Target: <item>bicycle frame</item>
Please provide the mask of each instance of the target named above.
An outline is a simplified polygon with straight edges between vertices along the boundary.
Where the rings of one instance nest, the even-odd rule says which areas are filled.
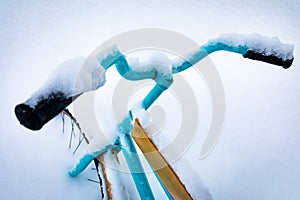
[[[97,60],[106,72],[114,65],[122,77],[129,80],[134,81],[146,79],[150,79],[154,80],[156,84],[142,101],[142,108],[146,110],[173,84],[173,74],[179,73],[188,69],[212,53],[220,50],[237,53],[242,55],[246,58],[262,61],[272,64],[278,65],[284,68],[289,68],[293,61],[293,57],[289,56],[281,57],[280,54],[274,54],[251,48],[246,44],[231,44],[217,38],[203,45],[198,50],[187,56],[180,64],[169,66],[170,70],[164,71],[154,66],[144,71],[135,69],[129,65],[126,57],[114,44],[111,48],[111,53],[107,55],[103,52],[97,52],[96,57],[101,59]],[[153,194],[133,141],[131,135],[133,119],[130,110],[126,117],[117,125],[118,137],[114,144],[109,144],[105,147],[99,147],[99,150],[83,156],[72,169],[69,170],[69,175],[73,177],[78,175],[97,157],[108,150],[117,146],[122,149],[124,155],[139,194],[142,199],[155,199]],[[63,94],[57,94],[59,95],[39,101],[39,106],[32,108],[25,104],[20,104],[16,106],[15,111],[17,118],[23,125],[32,130],[38,130],[46,123],[54,117],[70,104],[74,98],[64,98]],[[80,94],[74,94],[76,99]],[[103,54],[106,56],[98,56]],[[285,45],[281,43],[279,45]]]

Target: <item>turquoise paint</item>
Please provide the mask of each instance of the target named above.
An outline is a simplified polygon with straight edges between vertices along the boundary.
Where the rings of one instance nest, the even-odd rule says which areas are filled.
[[[154,199],[154,196],[142,165],[136,149],[134,145],[134,143],[130,134],[132,130],[133,126],[132,125],[132,118],[130,113],[129,113],[118,126],[118,130],[120,133],[118,140],[121,145],[121,148],[128,166],[137,189],[140,197],[141,199],[145,199],[150,200]]]
[[[153,172],[155,175],[155,176],[160,184],[169,200],[173,200],[172,196],[171,195],[164,184],[163,183],[156,172],[151,165],[151,168]]]
[[[93,160],[94,159],[94,155],[91,154],[87,154],[85,155],[81,158],[80,159],[76,165],[76,166],[69,170],[69,176],[74,177],[75,177],[81,173]]]
[[[71,177],[75,177],[79,175],[82,171],[86,169],[88,166],[93,160],[93,159],[97,157],[101,154],[109,150],[114,148],[118,148],[118,146],[116,145],[107,145],[107,146],[99,151],[95,152],[92,154],[86,154],[82,157],[79,160],[74,167],[69,170],[68,172]]]
[[[151,106],[154,102],[164,91],[168,89],[169,88],[164,86],[157,84],[155,86],[150,92],[144,99],[142,103],[143,108],[146,110]]]
[[[152,79],[157,83],[154,87],[144,99],[142,103],[143,108],[147,110],[164,91],[168,89],[173,82],[172,74],[181,72],[189,68],[213,52],[221,50],[238,53],[244,55],[248,49],[246,46],[230,46],[220,43],[208,43],[208,44],[201,46],[198,51],[194,52],[190,57],[179,66],[172,66],[172,73],[166,74],[154,68],[150,69],[145,72],[141,71],[137,71],[131,68],[128,63],[125,56],[115,47],[112,54],[107,55],[104,59],[100,60],[100,64],[107,70],[113,65],[115,65],[119,73],[124,78],[133,81],[147,79]],[[137,189],[142,200],[143,199],[154,199],[154,197],[143,167],[141,163],[132,139],[130,134],[132,129],[132,116],[130,111],[128,116],[124,118],[122,122],[118,124],[118,128],[120,135],[116,142],[122,146],[122,150],[131,173]],[[98,151],[98,154],[87,154],[80,159],[76,166],[69,171],[69,175],[72,177],[76,176],[82,172],[89,164],[93,160],[95,156],[100,154]],[[159,180],[169,199],[171,199],[170,195],[166,190],[160,180]]]
[[[146,175],[146,174],[142,165],[140,159],[133,142],[131,135],[127,134],[123,134],[121,137],[122,144],[128,148],[122,148],[122,151],[124,155],[126,161],[137,189],[140,197],[142,199],[153,200],[154,196]]]
[[[191,67],[198,62],[203,59],[210,54],[214,52],[222,50],[225,51],[232,52],[240,54],[245,55],[248,50],[248,47],[243,45],[235,46],[230,46],[219,42],[220,43],[209,43],[204,45],[199,48],[199,50],[195,52],[187,58],[188,59],[179,66],[173,66],[172,69],[172,73],[178,73],[183,71]]]

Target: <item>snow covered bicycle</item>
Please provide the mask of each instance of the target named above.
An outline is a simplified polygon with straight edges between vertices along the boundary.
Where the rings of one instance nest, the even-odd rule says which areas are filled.
[[[142,101],[141,108],[147,110],[164,91],[168,89],[173,82],[173,74],[181,72],[191,67],[196,63],[200,61],[211,53],[222,50],[240,54],[247,58],[261,61],[280,66],[286,69],[292,65],[293,59],[293,45],[281,43],[277,38],[270,38],[261,36],[257,34],[248,35],[224,34],[217,38],[210,40],[196,51],[187,56],[184,60],[174,62],[164,55],[160,54],[156,54],[149,63],[129,63],[126,56],[118,49],[117,44],[95,53],[88,58],[80,70],[81,77],[76,75],[70,67],[65,73],[65,77],[60,75],[52,80],[44,87],[30,97],[25,103],[17,105],[15,109],[16,116],[22,125],[32,130],[39,130],[49,121],[64,110],[75,99],[83,93],[93,90],[95,90],[104,85],[105,81],[105,73],[110,67],[115,66],[122,77],[129,80],[135,81],[145,79],[153,79],[156,84],[155,86]],[[133,125],[133,120],[131,110],[128,114],[117,126],[117,136],[114,142],[109,144],[102,144],[97,147],[97,150],[83,156],[73,168],[69,171],[69,175],[73,177],[81,173],[96,157],[113,148],[116,148],[121,145],[128,148],[121,148],[123,152],[137,189],[142,199],[154,199],[153,193],[151,189],[139,158],[130,133]],[[91,142],[89,137],[85,139],[87,143]],[[157,62],[157,66],[152,64]]]

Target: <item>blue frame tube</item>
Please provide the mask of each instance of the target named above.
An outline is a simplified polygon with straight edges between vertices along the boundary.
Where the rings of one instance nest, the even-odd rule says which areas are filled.
[[[146,110],[150,107],[159,96],[167,89],[169,88],[162,85],[158,84],[155,85],[155,86],[148,94],[144,99],[142,103],[142,107]]]
[[[122,151],[125,158],[135,184],[141,199],[150,200],[154,200],[154,196],[151,188],[147,178],[146,174],[142,165],[133,141],[131,135],[127,134],[122,134],[120,139],[122,140],[121,144],[125,145],[128,147],[126,148],[122,148]]]
[[[222,50],[225,51],[232,52],[240,54],[245,55],[249,48],[243,45],[235,46],[231,46],[224,44],[220,42],[216,42],[214,43],[208,43],[204,45],[203,45],[195,52],[192,55],[188,56],[187,61],[183,62],[181,65],[172,67],[172,71],[173,75],[175,73],[181,72],[191,67],[198,62],[203,59],[210,54],[214,52]]]
[[[123,55],[118,51],[113,55],[109,55],[99,63],[107,70],[113,65],[115,65],[120,75],[129,80],[153,79],[157,83],[147,96],[144,99],[142,105],[146,111],[163,92],[169,88],[173,81],[172,74],[173,74],[186,70],[210,54],[216,51],[221,50],[238,53],[244,55],[248,50],[246,46],[229,46],[222,43],[209,43],[202,46],[198,50],[190,56],[180,66],[172,66],[172,73],[167,75],[157,75],[161,73],[154,69],[145,72],[133,70],[129,65],[124,55]],[[129,114],[118,126],[118,128],[121,133],[120,138],[123,146],[127,147],[122,149],[123,152],[137,189],[142,200],[143,199],[155,199],[144,170],[138,155],[132,139],[130,135],[132,128],[131,124],[132,120]],[[81,173],[98,154],[87,154],[79,160],[79,162],[69,172],[70,177],[74,177]]]

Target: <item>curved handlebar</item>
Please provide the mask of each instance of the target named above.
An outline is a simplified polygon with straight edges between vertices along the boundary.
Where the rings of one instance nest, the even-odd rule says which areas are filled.
[[[249,43],[249,36],[233,35],[231,34],[211,40],[206,44],[201,46],[198,50],[189,56],[180,64],[176,66],[172,66],[171,74],[166,75],[158,69],[153,68],[153,69],[146,71],[142,71],[134,70],[128,63],[125,56],[117,49],[116,44],[111,48],[113,52],[99,61],[101,65],[106,70],[113,65],[115,65],[119,73],[125,78],[130,80],[153,79],[156,81],[157,85],[148,95],[144,100],[143,105],[146,110],[160,95],[164,91],[173,83],[172,74],[181,72],[189,68],[213,52],[222,50],[237,53],[243,55],[243,57],[268,63],[281,66],[286,69],[291,66],[294,58],[292,57],[293,46],[288,44],[283,44],[277,39],[264,37],[257,34],[253,36],[260,38],[258,45],[259,47]],[[15,108],[15,114],[22,125],[32,130],[37,130],[41,129],[43,125],[49,121],[57,115],[75,99],[81,94],[74,97],[65,98],[63,94],[52,94],[46,98],[38,102],[38,104],[33,108],[25,103],[17,105]],[[271,49],[267,42],[266,44],[260,41],[265,40],[275,41],[276,49]],[[248,42],[234,43],[232,37],[242,38]],[[103,52],[99,52],[100,55]],[[157,74],[163,74],[160,76]]]

